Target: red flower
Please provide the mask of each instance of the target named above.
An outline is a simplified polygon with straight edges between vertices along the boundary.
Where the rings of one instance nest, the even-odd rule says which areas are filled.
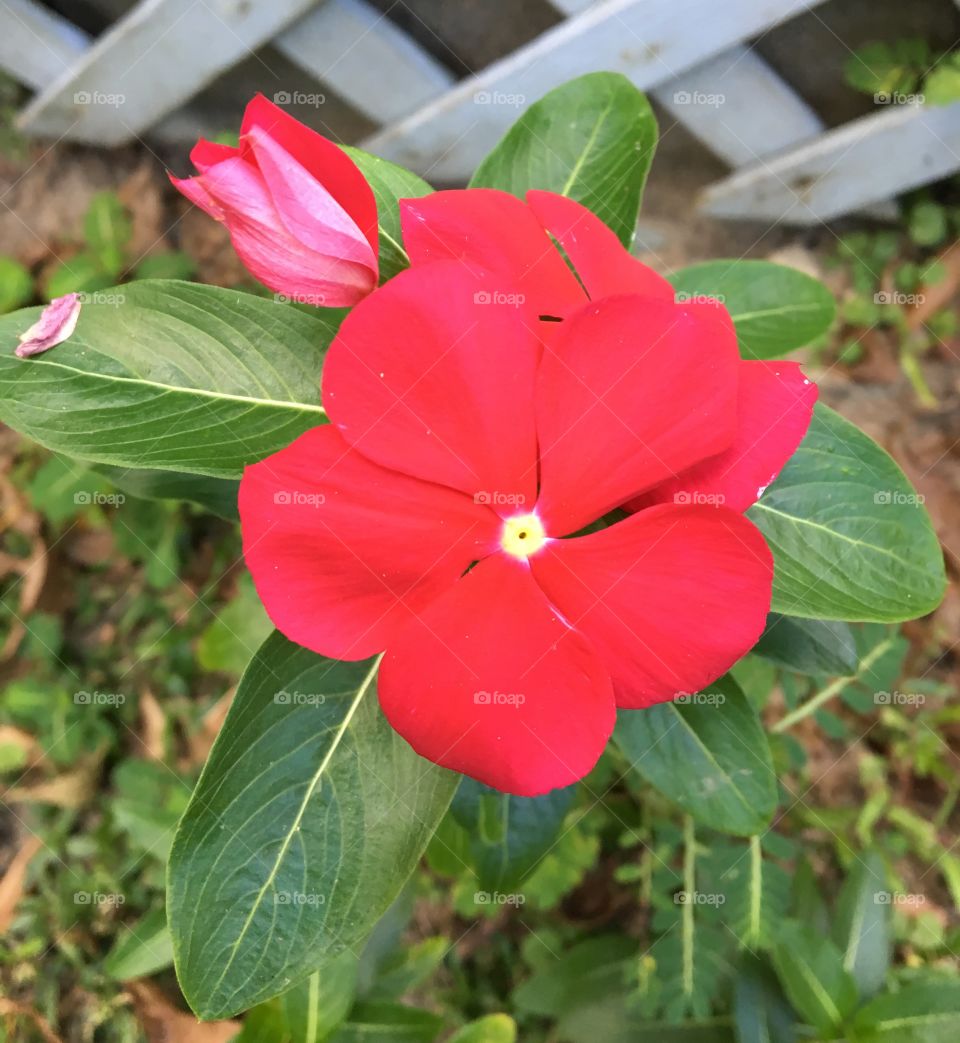
[[[192,178],[170,180],[182,193],[211,216],[227,225],[235,250],[252,274],[273,290],[305,303],[337,307],[353,305],[376,287],[378,276],[378,229],[375,197],[363,174],[341,149],[293,118],[259,94],[247,105],[241,128],[239,149],[199,139],[190,156],[200,175]]]
[[[386,649],[377,687],[388,720],[422,756],[509,792],[531,796],[579,779],[593,767],[613,728],[616,707],[641,708],[704,688],[754,645],[770,605],[772,557],[759,531],[739,511],[797,447],[817,392],[791,364],[742,363],[730,317],[718,304],[676,303],[662,280],[635,261],[590,218],[593,234],[557,235],[588,293],[607,286],[612,294],[592,302],[549,258],[555,251],[539,225],[540,258],[533,257],[516,202],[513,246],[465,230],[466,246],[455,260],[420,263],[385,285],[348,315],[327,356],[322,397],[332,425],[311,430],[285,449],[246,469],[239,493],[245,556],[268,613],[288,638],[328,656],[357,660]],[[644,510],[589,535],[571,535],[627,500]],[[488,200],[501,194],[481,192],[477,210],[484,229],[495,220]],[[572,203],[540,194],[548,206],[571,212]],[[532,312],[563,316],[562,323],[531,320]],[[473,244],[488,252],[482,265],[470,255]],[[643,280],[645,293],[630,292],[633,278]],[[407,246],[417,251],[408,225]]]

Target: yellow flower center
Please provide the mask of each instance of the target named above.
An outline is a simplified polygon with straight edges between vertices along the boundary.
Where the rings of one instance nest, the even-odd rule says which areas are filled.
[[[506,553],[522,559],[528,557],[543,547],[547,539],[543,525],[535,512],[506,518],[504,522],[501,535],[501,547]]]

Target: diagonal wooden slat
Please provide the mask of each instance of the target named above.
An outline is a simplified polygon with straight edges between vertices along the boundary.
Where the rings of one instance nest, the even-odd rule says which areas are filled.
[[[450,87],[454,81],[453,75],[381,13],[363,0],[329,0],[277,37],[272,44],[286,56],[333,90],[376,123],[387,123],[403,117]]]
[[[721,158],[735,168],[812,138],[824,130],[824,123],[808,105],[752,50],[744,46],[736,46],[651,91],[652,96],[677,120]]]
[[[825,221],[938,179],[960,169],[960,102],[943,108],[902,106],[866,116],[822,135],[804,145],[743,169],[710,187],[703,196],[703,210],[717,217],[774,220],[784,219],[797,224],[813,224]]]
[[[643,90],[674,78],[684,70],[816,4],[820,0],[769,0],[761,5],[752,0],[729,0],[721,5],[712,0],[602,0],[539,37],[535,41],[460,84],[397,125],[372,136],[363,147],[446,183],[464,179],[526,106],[552,88],[577,75],[603,69],[623,72]]]
[[[121,143],[140,133],[186,101],[224,70],[244,58],[312,6],[316,0],[272,0],[269,4],[238,0],[144,0],[94,43],[66,73],[44,88],[22,113],[19,125],[28,133],[69,138],[108,145]]]
[[[88,48],[89,40],[86,33],[31,0],[3,0],[2,23],[0,34],[0,67],[19,81],[35,89],[43,87],[69,70]]]

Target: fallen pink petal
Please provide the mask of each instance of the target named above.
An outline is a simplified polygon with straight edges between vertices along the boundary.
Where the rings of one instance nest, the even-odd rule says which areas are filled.
[[[80,294],[74,292],[54,299],[44,308],[38,320],[19,337],[20,342],[15,351],[16,357],[27,358],[39,355],[64,342],[74,333],[81,309]]]

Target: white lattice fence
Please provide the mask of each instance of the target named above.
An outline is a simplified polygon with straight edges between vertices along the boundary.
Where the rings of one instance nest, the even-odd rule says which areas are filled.
[[[702,208],[716,216],[810,224],[880,204],[897,194],[960,169],[960,104],[944,108],[893,107],[828,131],[816,113],[746,44],[776,25],[820,4],[815,0],[551,0],[565,18],[559,25],[474,76],[460,80],[385,16],[360,0],[142,0],[96,41],[34,0],[0,0],[0,66],[37,92],[21,116],[22,129],[32,135],[114,146],[150,134],[188,138],[198,130],[189,101],[222,73],[268,42],[381,128],[362,145],[443,184],[464,180],[526,104],[574,75],[603,69],[623,72],[734,169],[705,193]]]

